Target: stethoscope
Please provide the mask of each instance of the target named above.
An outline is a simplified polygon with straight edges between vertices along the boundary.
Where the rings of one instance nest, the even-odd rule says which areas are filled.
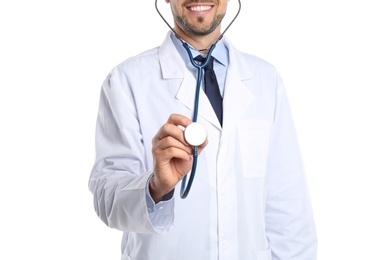
[[[158,0],[155,0],[155,7],[158,13],[162,19],[167,25],[174,34],[176,38],[182,42],[183,46],[187,52],[191,63],[197,70],[197,79],[195,97],[195,101],[193,114],[192,123],[185,128],[184,133],[185,141],[193,147],[193,159],[192,168],[188,182],[186,185],[187,174],[183,177],[181,185],[181,190],[180,195],[182,199],[185,199],[189,193],[195,176],[197,163],[198,153],[198,146],[204,143],[207,137],[207,132],[203,125],[197,122],[199,103],[199,98],[202,79],[203,74],[203,70],[209,62],[211,55],[216,45],[223,37],[225,33],[233,23],[238,16],[240,12],[241,8],[241,4],[240,0],[238,0],[238,10],[236,14],[229,24],[214,44],[209,47],[207,55],[205,61],[201,64],[196,63],[191,52],[191,48],[195,49],[178,36],[174,30],[166,20],[160,12],[157,4]],[[207,49],[202,50],[197,51],[203,51]]]

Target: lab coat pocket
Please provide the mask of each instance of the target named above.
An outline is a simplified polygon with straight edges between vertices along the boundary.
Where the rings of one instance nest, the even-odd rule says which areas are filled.
[[[269,142],[270,130],[270,125],[268,121],[264,120],[254,119],[241,121],[238,125],[238,129],[240,150],[242,164],[243,174],[244,178],[253,178],[262,177],[265,175],[267,164]]]

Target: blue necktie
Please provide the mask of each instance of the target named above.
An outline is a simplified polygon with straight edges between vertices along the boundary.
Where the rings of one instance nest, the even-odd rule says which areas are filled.
[[[220,93],[220,91],[219,87],[213,67],[214,58],[211,56],[208,63],[204,68],[204,89],[207,96],[216,114],[221,125],[222,125],[223,118],[222,111],[222,103],[223,99]],[[202,63],[205,62],[205,58],[200,55],[199,55],[194,59],[197,61]]]

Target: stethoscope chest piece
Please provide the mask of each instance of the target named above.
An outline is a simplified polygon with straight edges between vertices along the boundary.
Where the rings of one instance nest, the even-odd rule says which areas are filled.
[[[205,128],[202,124],[195,122],[193,122],[185,128],[184,133],[184,137],[187,143],[195,147],[198,146],[199,146],[204,143],[207,137],[207,132]]]

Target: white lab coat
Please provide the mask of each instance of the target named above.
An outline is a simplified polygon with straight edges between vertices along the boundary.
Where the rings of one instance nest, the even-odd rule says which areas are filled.
[[[274,67],[261,59],[237,51],[225,37],[225,43],[229,51],[230,64],[227,73],[223,104],[224,113],[222,130],[205,94],[201,92],[198,121],[207,128],[209,143],[199,157],[197,171],[191,191],[186,199],[179,198],[180,184],[176,188],[175,196],[172,200],[158,204],[154,210],[146,206],[146,186],[153,169],[152,138],[173,112],[192,118],[196,80],[193,74],[187,68],[168,35],[162,45],[127,60],[112,70],[103,84],[96,133],[96,160],[90,179],[89,186],[94,196],[95,209],[99,216],[108,226],[125,232],[122,243],[122,260],[147,260],[151,259],[166,260],[277,260],[305,260],[316,259],[316,235],[309,196],[300,153],[283,83]]]

